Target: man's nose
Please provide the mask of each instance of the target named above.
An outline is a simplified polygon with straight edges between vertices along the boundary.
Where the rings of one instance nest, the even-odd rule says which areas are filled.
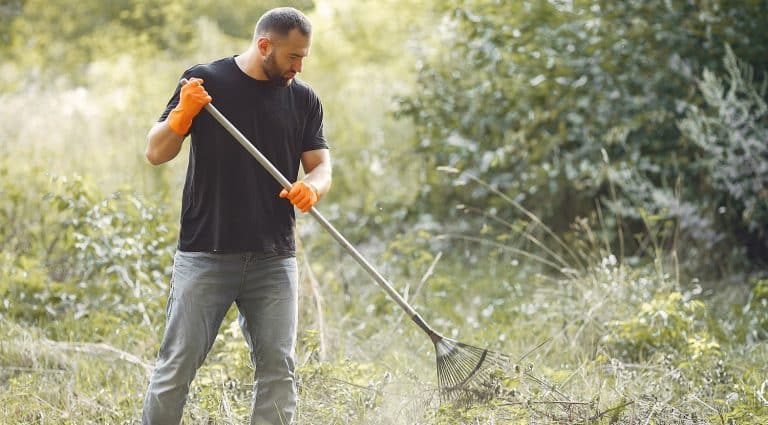
[[[298,73],[300,73],[302,71],[303,65],[303,61],[302,59],[298,59],[293,62],[291,67],[291,71]]]

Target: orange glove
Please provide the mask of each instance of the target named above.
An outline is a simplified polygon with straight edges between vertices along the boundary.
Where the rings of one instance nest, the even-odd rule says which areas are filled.
[[[303,181],[300,181],[293,184],[290,191],[283,189],[279,194],[279,198],[287,198],[295,206],[305,213],[309,211],[318,201],[319,196],[316,188],[315,188],[310,184]]]
[[[179,104],[169,113],[167,121],[169,126],[173,131],[181,136],[185,136],[188,132],[194,118],[206,104],[210,103],[212,99],[202,85],[204,80],[197,78],[191,78],[188,83],[181,87]]]

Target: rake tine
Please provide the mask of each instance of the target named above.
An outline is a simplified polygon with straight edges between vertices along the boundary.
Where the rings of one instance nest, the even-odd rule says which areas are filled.
[[[435,339],[438,380],[442,401],[447,402],[453,400],[460,402],[469,402],[474,398],[484,398],[489,396],[488,390],[493,388],[493,368],[502,368],[509,364],[509,356],[444,338]]]
[[[487,354],[487,350],[485,351],[484,351],[479,360],[474,368],[460,384],[461,385],[463,385],[471,379],[478,371],[482,365],[484,361]]]

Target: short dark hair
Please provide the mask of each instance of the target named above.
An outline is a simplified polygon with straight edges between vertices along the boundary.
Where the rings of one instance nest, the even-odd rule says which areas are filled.
[[[278,7],[270,10],[263,14],[256,24],[255,35],[257,37],[263,36],[269,33],[275,33],[281,36],[287,36],[291,30],[298,29],[303,36],[311,36],[312,27],[308,18],[300,11],[291,7]]]

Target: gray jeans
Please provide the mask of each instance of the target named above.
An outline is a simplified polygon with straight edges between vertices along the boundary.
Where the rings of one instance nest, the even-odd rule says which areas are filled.
[[[255,367],[252,424],[290,424],[296,407],[296,392],[294,376],[294,352],[296,337],[297,309],[297,266],[295,257],[249,253],[223,254],[178,251],[175,255],[170,295],[168,300],[166,328],[144,403],[142,424],[172,425],[180,423],[190,384],[213,344],[223,319],[233,302],[238,306],[240,326],[251,351],[251,358]]]

